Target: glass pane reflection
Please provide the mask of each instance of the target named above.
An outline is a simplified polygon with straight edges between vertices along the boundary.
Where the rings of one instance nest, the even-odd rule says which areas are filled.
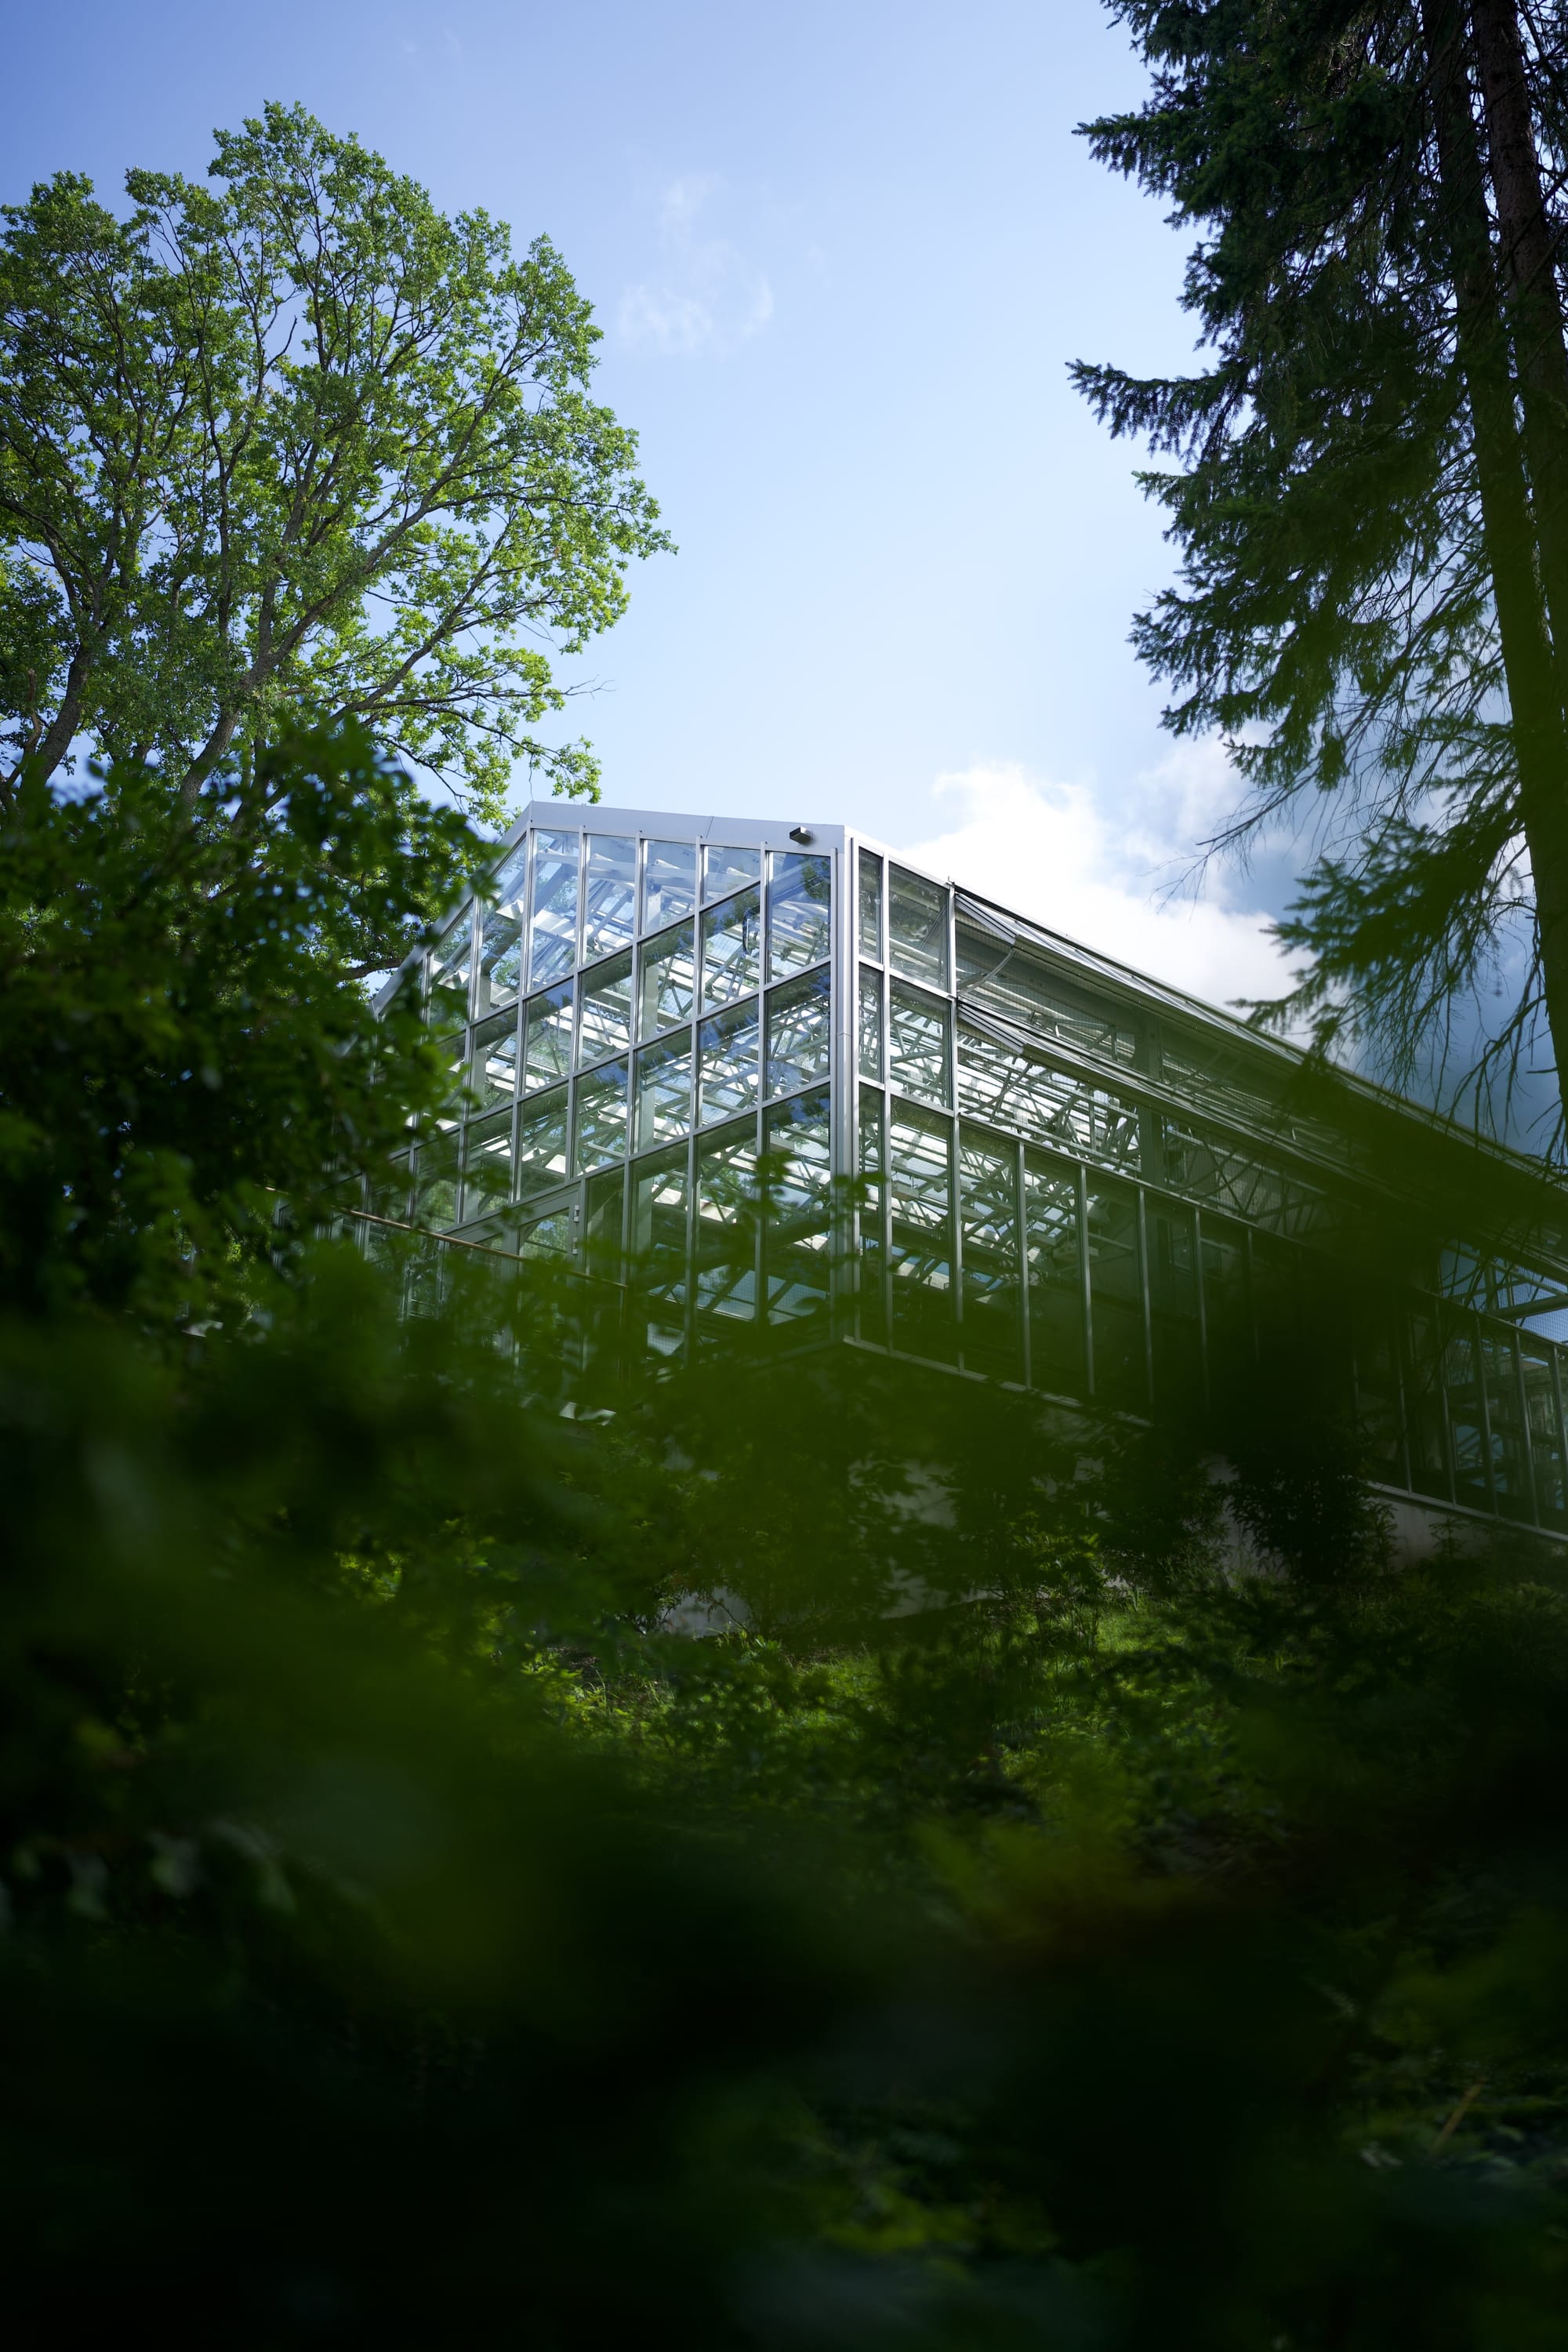
[[[625,1172],[619,1168],[590,1178],[584,1189],[583,1228],[584,1259],[588,1271],[602,1281],[619,1282],[624,1272],[623,1240]]]
[[[714,899],[748,881],[759,879],[761,872],[761,852],[754,849],[739,849],[711,845],[705,849],[703,895],[705,899]]]
[[[702,1004],[704,1012],[726,1004],[756,989],[760,980],[761,920],[759,894],[754,888],[704,913],[702,919]]]
[[[694,925],[690,921],[644,943],[640,954],[638,1034],[644,1039],[690,1018],[695,1008],[696,969]]]
[[[756,1102],[759,1089],[759,1020],[755,1003],[702,1024],[699,1033],[699,1118],[700,1125],[730,1115]]]
[[[948,982],[947,891],[894,865],[889,869],[888,908],[889,929],[889,960],[894,971],[942,989]]]
[[[518,1230],[518,1255],[524,1259],[568,1260],[575,1255],[577,1223],[573,1208],[562,1206],[521,1222]]]
[[[587,835],[582,961],[589,961],[632,941],[635,929],[637,844],[635,840],[592,834]]]
[[[576,1098],[574,1170],[578,1174],[604,1165],[624,1155],[626,1147],[628,1068],[625,1060],[607,1065],[578,1081]]]
[[[474,912],[470,902],[439,939],[431,953],[429,1021],[436,1029],[458,1025],[467,1019]]]
[[[1055,1068],[1021,1045],[1011,1045],[962,1020],[958,1031],[957,1057],[959,1108],[1055,1145],[1077,1157],[1135,1170],[1140,1160],[1140,1115],[1134,1105],[1072,1073]]]
[[[950,1122],[896,1100],[889,1107],[887,1139],[887,1173],[889,1205],[891,1291],[894,1344],[944,1357],[952,1346],[952,1250]]]
[[[482,1111],[512,1102],[517,1090],[519,1028],[517,1013],[510,1012],[480,1023],[473,1033],[473,1051],[468,1081]]]
[[[515,1001],[521,985],[522,961],[522,929],[521,918],[511,911],[491,908],[484,911],[480,940],[475,1006],[477,1017]]]
[[[689,1034],[665,1044],[646,1048],[638,1055],[637,1064],[636,1150],[642,1150],[688,1132],[691,1124],[692,1055]]]
[[[495,877],[492,901],[483,908],[476,1000],[476,1016],[513,1003],[522,984],[523,924],[529,841],[526,834],[503,861]]]
[[[827,958],[830,945],[831,862],[827,857],[773,854],[768,896],[770,978],[777,979]]]
[[[769,1216],[764,1230],[764,1286],[770,1321],[795,1322],[823,1314],[829,1305],[831,1269],[831,1146],[830,1097],[823,1090],[775,1108],[767,1114],[766,1137]]]
[[[526,1011],[524,1078],[529,1090],[552,1084],[568,1076],[572,1060],[574,983],[568,982],[530,1000]]]
[[[624,1053],[631,1043],[632,961],[629,952],[583,975],[578,1056],[579,1066],[585,1066],[613,1053]]]
[[[756,1308],[756,1181],[757,1150],[753,1121],[719,1131],[699,1142],[696,1154],[695,1254],[697,1307],[701,1314],[742,1322],[754,1318]]]
[[[693,910],[696,903],[697,847],[694,844],[651,841],[647,845],[643,888],[642,929],[651,931]]]
[[[567,1169],[567,1088],[563,1087],[524,1104],[519,1115],[516,1150],[517,1190],[521,1195],[548,1190],[564,1178]]]
[[[966,1368],[1011,1380],[1021,1379],[1023,1370],[1016,1147],[966,1126],[960,1129],[958,1163],[963,1275],[963,1353]]]
[[[859,1091],[857,1168],[862,1192],[858,1217],[860,1263],[856,1275],[859,1336],[879,1346],[887,1340],[884,1213],[886,1202],[885,1174],[884,1099],[880,1093],[864,1086]]]
[[[634,1164],[631,1180],[630,1239],[634,1279],[647,1305],[648,1345],[659,1355],[674,1354],[683,1343],[687,1297],[689,1180],[685,1150]]]
[[[888,1068],[890,1084],[944,1106],[950,1099],[949,1062],[949,1012],[945,1003],[894,982],[890,987],[888,1041]]]
[[[767,1001],[767,1093],[773,1097],[827,1079],[831,1060],[830,997],[829,973],[824,970],[771,992]]]
[[[541,833],[536,835],[529,970],[529,983],[535,988],[555,980],[572,970],[576,959],[580,835],[574,833]]]
[[[512,1189],[512,1118],[509,1108],[470,1123],[466,1132],[464,1157],[465,1178],[464,1215],[466,1221],[483,1214],[487,1211],[510,1199]]]
[[[882,1066],[881,974],[874,969],[863,966],[859,974],[858,1004],[858,1060],[861,1077],[879,1083],[883,1076]]]
[[[858,948],[863,955],[879,961],[882,956],[881,932],[882,859],[862,847],[858,852]]]

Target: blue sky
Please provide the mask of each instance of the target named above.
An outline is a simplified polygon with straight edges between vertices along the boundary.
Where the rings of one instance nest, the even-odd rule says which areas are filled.
[[[1095,0],[971,0],[962,11],[913,0],[777,0],[770,5],[463,0],[437,13],[336,0],[240,12],[170,0],[58,0],[11,18],[13,109],[2,182],[10,199],[58,167],[85,171],[110,195],[128,163],[203,172],[212,134],[272,98],[302,100],[334,129],[356,131],[451,211],[474,205],[558,243],[605,330],[599,392],[641,436],[645,469],[681,551],[641,568],[629,616],[574,671],[596,690],[572,715],[602,753],[607,802],[852,822],[1131,961],[1215,999],[1268,987],[1278,968],[1259,928],[1281,873],[1212,878],[1199,904],[1160,895],[1231,793],[1213,748],[1175,751],[1126,641],[1131,613],[1170,576],[1170,554],[1131,479],[1132,452],[1108,440],[1066,383],[1071,357],[1110,357],[1139,370],[1185,364],[1193,331],[1176,303],[1183,250],[1153,204],[1091,163],[1073,124],[1139,97],[1141,70]]]

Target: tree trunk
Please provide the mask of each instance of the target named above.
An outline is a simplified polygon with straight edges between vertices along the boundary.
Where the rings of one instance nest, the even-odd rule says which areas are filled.
[[[1538,571],[1538,552],[1485,199],[1482,159],[1468,77],[1464,25],[1458,0],[1420,0],[1440,173],[1453,270],[1458,351],[1468,400],[1483,529],[1510,707],[1520,787],[1520,815],[1532,866],[1542,973],[1555,1059],[1561,1068],[1568,1046],[1568,728]]]
[[[1486,110],[1489,169],[1513,355],[1524,420],[1526,453],[1531,481],[1535,534],[1558,670],[1560,699],[1568,709],[1568,356],[1555,264],[1555,236],[1546,207],[1515,0],[1473,0],[1471,10],[1478,74]]]

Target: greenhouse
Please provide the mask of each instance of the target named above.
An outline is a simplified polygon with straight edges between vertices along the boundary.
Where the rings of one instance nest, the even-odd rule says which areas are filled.
[[[451,1044],[454,1102],[361,1210],[362,1227],[410,1226],[438,1252],[552,1260],[616,1291],[638,1349],[658,1358],[765,1330],[788,1344],[843,1343],[1031,1388],[1067,1404],[1137,1416],[1205,1397],[1247,1365],[1287,1300],[1310,1297],[1346,1222],[1390,1203],[1390,1181],[1489,1204],[1357,1311],[1345,1347],[1345,1391],[1390,1492],[1567,1531],[1562,1351],[1551,1333],[1568,1305],[1568,1234],[1509,1154],[1471,1144],[1421,1111],[1348,1080],[1328,1109],[1303,1097],[1299,1054],[838,827],[689,817],[535,803],[500,850],[490,878],[415,966],[436,1034]]]

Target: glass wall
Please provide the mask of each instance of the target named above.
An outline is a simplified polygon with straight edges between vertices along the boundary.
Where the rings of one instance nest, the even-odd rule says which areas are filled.
[[[662,1353],[685,1344],[694,1307],[701,1324],[804,1323],[827,1311],[831,1284],[834,861],[831,856],[557,826],[527,832],[499,864],[490,893],[450,921],[428,960],[429,1018],[453,1057],[451,1104],[379,1192],[373,1212],[510,1254],[563,1255],[597,1278],[619,1283],[633,1265],[654,1303],[647,1341]]]
[[[1266,1347],[1298,1348],[1321,1278],[1311,1251],[1345,1213],[1329,1181],[1318,1184],[1245,1131],[1280,1094],[1272,1069],[1252,1070],[1244,1050],[1168,1036],[1158,1008],[1096,998],[1090,986],[1003,933],[975,905],[862,847],[855,864],[852,1008],[857,1165],[859,1171],[858,1328],[863,1341],[1138,1416],[1154,1408],[1202,1413],[1222,1389],[1248,1383]],[[1375,1475],[1390,1486],[1568,1530],[1561,1349],[1471,1302],[1542,1295],[1546,1285],[1479,1272],[1471,1255],[1461,1305],[1417,1297],[1344,1307],[1330,1369],[1352,1399]],[[1285,1140],[1309,1134],[1297,1119],[1282,1124]],[[1173,1104],[1173,1081],[1192,1099]]]
[[[1201,1414],[1303,1328],[1322,1282],[1314,1249],[1345,1215],[1351,1194],[1322,1133],[1284,1108],[1279,1055],[1243,1038],[1210,1038],[1131,975],[1096,976],[978,902],[864,845],[829,856],[807,847],[687,841],[556,822],[527,834],[500,859],[486,898],[457,912],[426,961],[428,1016],[452,1063],[450,1101],[374,1190],[373,1213],[514,1254],[558,1256],[612,1284],[633,1268],[647,1347],[668,1356],[706,1331],[824,1328],[839,1300],[837,1329],[950,1369],[1135,1415],[1172,1409]],[[1552,1282],[1456,1249],[1442,1277],[1447,1291],[1346,1307],[1337,1368],[1378,1477],[1390,1486],[1568,1532],[1568,1465],[1560,1349],[1522,1326]]]

